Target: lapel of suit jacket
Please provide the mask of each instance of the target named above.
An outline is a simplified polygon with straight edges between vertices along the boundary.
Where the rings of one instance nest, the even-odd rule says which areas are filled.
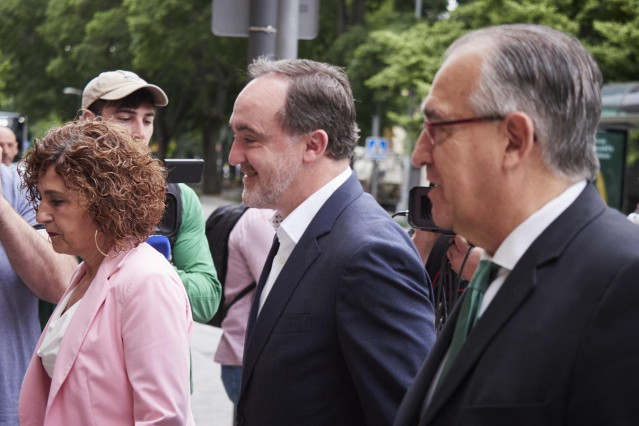
[[[320,209],[311,222],[299,241],[274,284],[265,302],[253,327],[251,335],[246,337],[242,379],[242,390],[246,386],[255,364],[277,321],[299,283],[302,276],[320,254],[317,239],[331,230],[337,218],[346,207],[364,191],[353,173],[347,181],[336,190]],[[259,304],[259,300],[253,299],[253,305]]]
[[[110,276],[117,271],[122,263],[132,250],[127,250],[112,258],[105,257],[99,267],[95,277],[80,301],[78,306],[61,342],[56,361],[56,365],[52,379],[48,402],[50,406],[67,377],[77,357],[78,352],[99,309],[107,295],[110,286],[109,281]],[[84,274],[78,274],[74,287]]]
[[[560,256],[574,236],[596,217],[604,212],[605,205],[592,185],[588,184],[579,196],[531,245],[510,273],[496,296],[477,323],[459,352],[453,365],[435,393],[423,419],[423,424],[428,424],[457,388],[471,372],[493,338],[533,290],[537,283],[538,270]],[[455,321],[449,321],[444,328],[449,342],[452,337]],[[436,373],[441,357],[434,367]],[[449,348],[447,343],[445,349]]]
[[[422,366],[407,391],[405,396],[402,401],[395,420],[394,425],[405,426],[418,424],[421,411],[427,395],[441,363],[446,354],[454,333],[454,327],[446,326],[449,323],[455,324],[460,308],[461,302],[457,302],[454,306],[448,318],[447,323],[436,338],[435,343]]]

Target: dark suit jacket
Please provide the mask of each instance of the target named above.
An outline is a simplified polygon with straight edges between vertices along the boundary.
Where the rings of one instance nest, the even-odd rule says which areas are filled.
[[[396,426],[421,425],[511,425],[515,426],[540,425],[639,425],[639,252],[639,228],[618,212],[606,207],[592,185],[588,185],[578,199],[538,237],[512,270],[501,288],[468,337],[450,370],[435,393],[423,419],[419,420],[420,410],[429,386],[450,343],[459,308],[458,304],[429,357],[403,400],[395,422]]]
[[[278,277],[254,325],[249,322],[245,346],[241,394],[237,406],[237,424],[262,426],[357,425],[390,425],[403,396],[434,342],[433,311],[422,263],[406,232],[397,225],[369,194],[365,194],[353,174],[326,202],[309,225]],[[259,283],[264,283],[269,268],[265,268]],[[252,309],[256,308],[258,301],[256,296]]]

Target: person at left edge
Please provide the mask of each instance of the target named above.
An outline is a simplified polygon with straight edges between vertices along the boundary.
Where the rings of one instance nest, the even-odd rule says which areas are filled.
[[[20,190],[20,180],[16,169],[0,164],[0,336],[2,343],[0,347],[0,426],[15,426],[18,422],[18,399],[21,385],[32,354],[41,332],[38,316],[38,297],[56,304],[65,290],[78,262],[74,256],[56,253],[47,239],[46,232],[37,225],[33,206],[26,200],[24,192]]]
[[[13,162],[18,153],[18,145],[17,138],[14,132],[9,128],[4,126],[0,126],[0,148],[2,148],[1,161],[4,164],[8,167],[16,168],[16,163]]]
[[[147,147],[134,141],[125,129],[102,121],[81,121],[53,129],[26,155],[23,177],[28,199],[39,206],[36,217],[46,228],[56,252],[79,256],[83,259],[40,337],[23,382],[19,403],[19,424],[60,425],[70,426],[142,424],[167,425],[194,425],[190,404],[189,373],[189,343],[192,321],[188,298],[177,273],[163,255],[145,242],[163,215],[165,174],[162,162],[152,157]]]
[[[120,124],[126,128],[135,139],[148,146],[153,133],[156,108],[168,105],[168,97],[160,87],[148,83],[133,72],[119,70],[103,72],[89,82],[83,90],[82,103],[82,119],[89,119],[99,115],[105,120]],[[182,211],[181,223],[175,243],[171,248],[173,264],[185,286],[191,305],[194,322],[207,323],[217,311],[221,296],[221,286],[218,280],[205,233],[205,223],[199,198],[192,188],[180,182],[178,194],[173,194],[181,197]]]

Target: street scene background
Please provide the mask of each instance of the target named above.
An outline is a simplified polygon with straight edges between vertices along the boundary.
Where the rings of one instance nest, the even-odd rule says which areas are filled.
[[[231,426],[233,419],[233,406],[226,394],[220,378],[220,365],[214,362],[213,358],[221,335],[221,329],[203,324],[194,323],[191,338],[191,347],[192,365],[194,388],[192,396],[192,409],[196,425],[200,426],[213,425]]]
[[[406,161],[424,124],[420,108],[450,43],[469,30],[500,24],[526,22],[547,25],[574,35],[586,46],[598,62],[611,95],[610,102],[604,102],[605,129],[626,132],[621,143],[603,134],[600,152],[608,154],[615,148],[614,165],[598,181],[606,191],[608,204],[627,214],[634,210],[639,197],[639,118],[629,122],[629,116],[637,117],[635,85],[639,75],[639,46],[636,35],[639,19],[639,0],[562,1],[548,0],[352,0],[344,1],[300,0],[297,17],[303,32],[277,31],[291,37],[267,37],[229,36],[214,25],[235,22],[234,14],[264,4],[263,23],[277,28],[279,16],[296,17],[291,8],[279,7],[280,1],[193,0],[188,2],[157,0],[107,0],[98,2],[63,0],[4,0],[0,2],[0,121],[19,134],[21,154],[35,137],[41,137],[51,128],[76,117],[81,101],[82,89],[92,77],[106,70],[130,70],[165,90],[170,100],[167,106],[158,110],[151,146],[160,158],[203,158],[207,164],[202,182],[202,194],[220,194],[229,182],[225,175],[232,138],[228,123],[235,98],[247,81],[247,64],[259,54],[312,59],[345,67],[357,104],[357,121],[361,131],[360,152],[370,138],[384,138],[388,156],[376,165],[357,152],[353,167],[364,186],[388,210],[395,209],[406,189]],[[218,9],[223,3],[230,7],[225,12]],[[627,86],[611,86],[625,81]]]
[[[231,426],[233,421],[233,405],[227,396],[220,378],[220,365],[213,360],[222,333],[220,328],[194,322],[191,337],[191,348],[193,383],[194,387],[192,397],[192,410],[197,426]],[[218,206],[239,202],[240,192],[239,191],[226,191],[220,196],[201,195],[200,200],[205,220]]]

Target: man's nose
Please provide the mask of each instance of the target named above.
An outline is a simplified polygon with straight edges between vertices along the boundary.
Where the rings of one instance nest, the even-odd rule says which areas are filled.
[[[141,121],[133,120],[130,127],[130,131],[133,138],[140,139],[144,139],[144,135],[143,124]]]
[[[421,167],[432,163],[432,152],[433,146],[425,129],[420,135],[415,146],[412,156],[412,160],[413,166],[417,167]]]
[[[233,166],[240,164],[244,161],[245,161],[245,158],[238,145],[239,145],[237,141],[234,138],[229,154],[229,163]]]

